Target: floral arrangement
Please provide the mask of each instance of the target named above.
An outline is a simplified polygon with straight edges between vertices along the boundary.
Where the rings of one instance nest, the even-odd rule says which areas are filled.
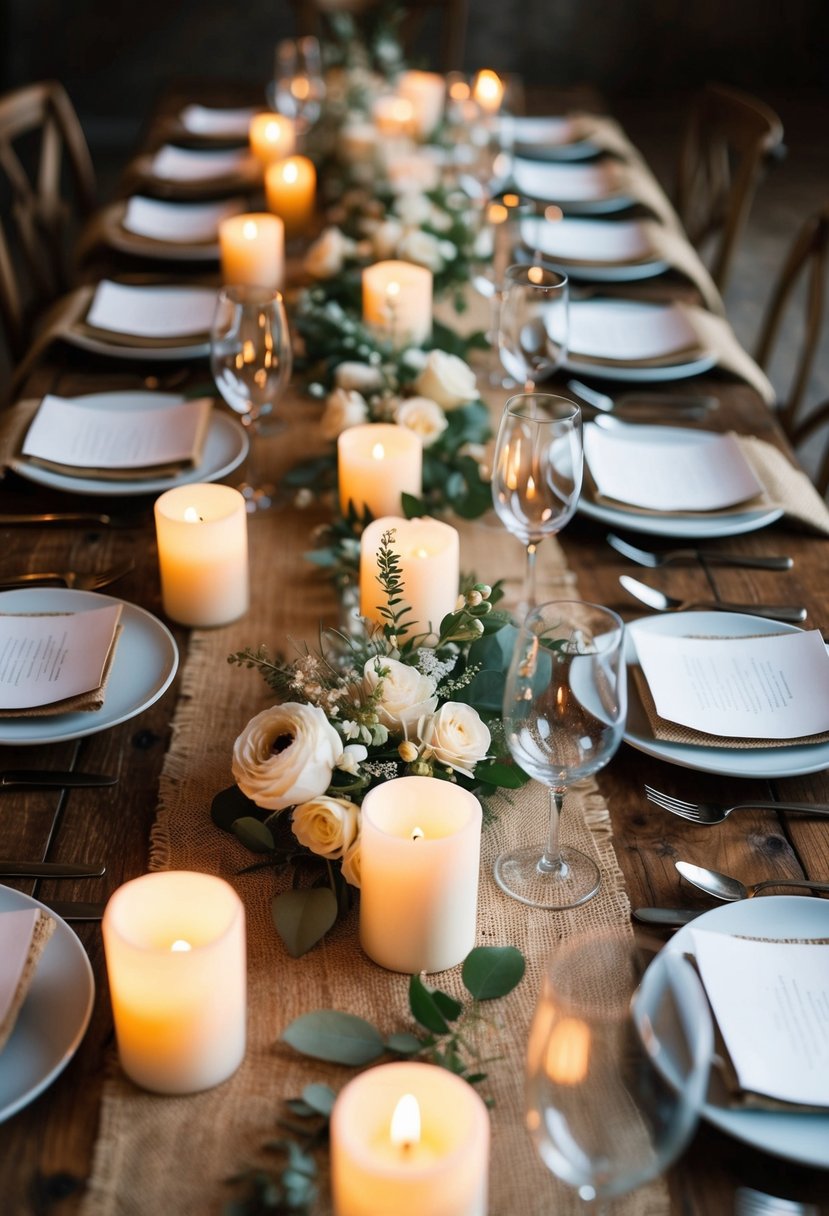
[[[481,792],[520,787],[528,779],[510,758],[499,724],[504,677],[514,639],[514,625],[493,607],[499,591],[481,583],[467,586],[454,610],[442,620],[438,634],[419,634],[404,599],[399,563],[391,531],[384,534],[378,554],[379,580],[384,592],[383,625],[366,625],[362,639],[348,638],[333,630],[323,630],[318,650],[306,650],[293,660],[271,656],[265,647],[229,655],[229,662],[257,670],[283,700],[253,717],[236,740],[231,767],[238,789],[224,792],[214,803],[214,819],[257,853],[270,854],[269,864],[322,865],[321,882],[275,897],[275,924],[291,954],[303,954],[324,934],[350,902],[349,887],[360,886],[360,803],[372,785],[401,776],[433,776]]]

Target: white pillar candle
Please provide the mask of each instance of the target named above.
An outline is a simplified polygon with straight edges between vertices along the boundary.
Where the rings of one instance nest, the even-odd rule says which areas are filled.
[[[163,608],[167,616],[182,624],[201,627],[222,625],[237,619],[247,612],[249,597],[246,501],[237,490],[227,486],[212,484],[188,484],[167,491],[156,500],[154,511],[158,545]]]
[[[416,129],[421,138],[429,136],[439,125],[442,117],[446,87],[444,77],[436,73],[423,71],[410,70],[402,73],[397,84],[398,95],[409,101],[412,107]]]
[[[331,1170],[334,1214],[342,1216],[485,1216],[487,1209],[490,1127],[488,1112],[481,1098],[467,1082],[434,1065],[399,1061],[371,1068],[348,1082],[337,1097],[331,1117]],[[414,1112],[411,1124],[399,1128],[400,1115]]]
[[[363,320],[378,336],[389,341],[396,350],[409,345],[420,345],[429,337],[432,327],[432,303],[433,275],[427,268],[407,262],[392,260],[376,263],[364,269],[362,275],[362,308]]]
[[[393,517],[383,517],[374,521],[365,528],[361,537],[360,564],[360,615],[379,624],[384,623],[379,609],[386,606],[384,594],[377,577],[379,569],[377,555],[383,533],[392,529],[396,533],[390,547],[399,555],[404,599],[411,609],[411,619],[417,623],[412,633],[436,632],[443,617],[455,609],[459,591],[459,534],[451,525],[426,517],[409,520]]]
[[[305,156],[292,156],[283,160],[277,161],[268,166],[265,172],[265,182],[268,208],[284,222],[286,231],[289,236],[301,234],[308,230],[314,215],[317,179],[314,164]]]
[[[275,289],[282,288],[284,276],[284,226],[282,220],[270,213],[252,213],[232,216],[222,221],[219,226],[222,280],[226,284],[253,286]]]
[[[482,810],[478,799],[460,786],[432,777],[401,777],[375,786],[365,797],[361,811],[361,862],[360,943],[371,960],[390,970],[411,974],[441,971],[461,963],[475,944]]]
[[[492,69],[482,69],[477,72],[473,82],[472,91],[472,97],[484,113],[492,115],[497,114],[501,106],[505,89],[501,79]]]
[[[372,108],[372,117],[378,133],[386,137],[403,138],[413,135],[416,129],[416,120],[414,107],[411,100],[405,97],[389,94],[378,97]]]
[[[265,112],[254,116],[249,127],[249,141],[252,152],[262,164],[266,165],[289,156],[294,152],[296,139],[294,125],[290,118],[277,113]]]
[[[401,510],[401,494],[405,492],[419,497],[422,492],[422,442],[415,432],[394,424],[376,423],[347,428],[338,438],[338,474],[340,505],[343,515],[347,515],[350,501],[361,515],[367,508],[374,517],[392,514]]]
[[[118,888],[107,903],[102,925],[107,969],[120,1062],[126,1074],[139,1086],[159,1093],[188,1095],[217,1085],[235,1072],[244,1058],[246,1031],[246,956],[244,907],[234,890],[222,879],[201,873],[169,871],[147,874]]]

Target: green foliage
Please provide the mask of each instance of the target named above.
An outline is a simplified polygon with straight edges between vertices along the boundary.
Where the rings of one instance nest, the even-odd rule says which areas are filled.
[[[339,909],[337,895],[329,886],[289,890],[276,896],[272,903],[272,918],[278,933],[291,957],[297,958],[308,952],[320,940],[336,921]]]
[[[302,1054],[327,1062],[357,1067],[379,1060],[385,1050],[384,1040],[379,1031],[367,1021],[352,1014],[326,1009],[306,1014],[294,1020],[283,1032],[282,1039]]]

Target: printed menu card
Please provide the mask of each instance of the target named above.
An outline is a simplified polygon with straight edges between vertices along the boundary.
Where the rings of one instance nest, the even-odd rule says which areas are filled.
[[[119,602],[109,606],[76,613],[0,614],[0,713],[22,711],[59,702],[100,687],[114,642],[122,607]]]

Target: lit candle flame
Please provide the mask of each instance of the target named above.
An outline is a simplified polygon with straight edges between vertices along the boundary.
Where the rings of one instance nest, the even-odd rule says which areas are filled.
[[[400,285],[397,281],[391,280],[386,287],[386,294],[389,299],[396,298],[400,293]]]
[[[256,239],[258,231],[256,222],[252,220],[246,220],[242,227],[243,239],[250,240]]]
[[[298,180],[298,166],[293,162],[289,161],[284,165],[282,174],[284,183],[293,184]]]
[[[417,826],[412,829],[411,837],[412,841],[423,839],[426,837],[424,831],[421,827]]]
[[[426,558],[429,556],[429,552],[426,548],[421,546],[413,551],[413,556],[417,558]]]
[[[474,100],[485,110],[490,113],[496,112],[500,107],[504,92],[504,86],[498,75],[490,69],[483,69],[477,74],[473,89]]]
[[[191,944],[187,941],[183,939],[177,939],[170,945],[171,952],[189,952],[192,948]]]
[[[421,1141],[421,1122],[420,1109],[416,1097],[412,1094],[404,1094],[398,1102],[393,1113],[390,1128],[390,1137],[393,1144],[405,1151]]]
[[[265,127],[265,137],[268,142],[276,143],[280,140],[281,134],[280,124],[275,120],[270,120]]]
[[[373,446],[371,454],[373,459],[378,460],[382,460],[385,455],[384,446],[380,443],[378,443]]]
[[[192,506],[185,508],[183,515],[184,521],[190,523],[203,522],[203,518],[199,513],[197,509]]]
[[[526,494],[528,500],[531,501],[535,499],[537,494],[535,482],[532,475],[528,475],[527,481]]]

